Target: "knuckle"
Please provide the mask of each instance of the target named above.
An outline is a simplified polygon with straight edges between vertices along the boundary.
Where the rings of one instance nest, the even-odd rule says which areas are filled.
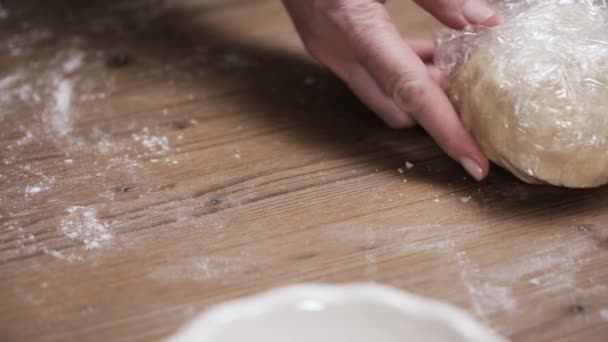
[[[427,93],[426,83],[422,79],[405,76],[399,76],[389,82],[389,93],[396,103],[403,111],[413,113],[419,113],[423,108]]]
[[[314,39],[307,39],[303,41],[303,45],[307,52],[314,60],[320,64],[333,70],[333,66],[335,65],[336,57],[332,52],[331,48],[328,48],[326,44],[321,40],[312,38]]]
[[[311,57],[317,61],[322,63],[323,59],[323,50],[322,45],[317,43],[314,39],[308,39],[303,41],[304,46],[306,50]]]
[[[448,135],[443,135],[439,136],[434,138],[434,139],[438,145],[444,148],[445,149],[451,149],[459,145],[460,145],[460,141],[455,137]]]
[[[407,128],[415,126],[415,122],[410,116],[406,114],[407,115],[402,115],[385,120],[388,126],[394,129],[400,129]]]
[[[389,22],[390,18],[387,13],[383,9],[383,5],[375,1],[354,1],[339,1],[340,4],[331,9],[326,10],[327,16],[334,26],[345,32],[349,32],[353,35],[352,39],[356,41],[357,37],[364,36],[367,31],[376,29],[383,22]]]

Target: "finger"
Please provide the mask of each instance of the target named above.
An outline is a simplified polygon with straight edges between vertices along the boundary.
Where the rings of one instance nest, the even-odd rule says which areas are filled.
[[[387,94],[403,112],[412,113],[414,119],[424,127],[448,155],[460,162],[465,169],[476,179],[482,179],[487,173],[489,164],[478,145],[464,128],[451,104],[437,83],[432,80],[424,64],[412,49],[402,40],[397,29],[392,23],[384,6],[378,3],[374,3],[369,6],[358,8],[366,13],[354,13],[349,16],[350,34],[347,38],[359,61]]]
[[[500,17],[496,9],[485,0],[413,0],[439,20],[446,25],[456,29],[461,29],[470,24],[475,25],[494,26],[500,23]]]
[[[407,45],[425,62],[432,62],[434,57],[435,49],[435,42],[428,40],[406,40]]]
[[[387,96],[374,79],[365,68],[359,65],[354,65],[348,68],[351,70],[342,75],[338,71],[338,76],[345,81],[351,90],[367,107],[373,111],[386,123],[391,127],[396,129],[410,127],[417,125],[411,114],[403,111],[397,106],[391,97]],[[427,65],[427,70],[431,79],[435,82],[439,84],[440,80],[440,71],[435,65]]]
[[[352,91],[367,107],[373,111],[386,123],[393,128],[402,128],[414,126],[415,122],[409,114],[403,111],[394,103],[393,99],[386,95],[375,81],[369,74],[366,69],[357,63],[353,63],[345,73],[339,76],[344,80]]]
[[[432,81],[433,81],[436,83],[441,85],[441,73],[438,67],[434,65],[426,65],[427,71]]]

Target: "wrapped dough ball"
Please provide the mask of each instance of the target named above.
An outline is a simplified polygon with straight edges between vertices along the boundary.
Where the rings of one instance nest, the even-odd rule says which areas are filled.
[[[444,31],[439,39],[438,64],[448,74],[447,92],[462,118],[464,125],[474,136],[488,157],[497,164],[506,168],[522,180],[532,183],[543,183],[576,188],[593,187],[608,183],[608,13],[606,8],[583,1],[530,1],[505,7],[505,22],[496,28],[471,30],[467,32]]]

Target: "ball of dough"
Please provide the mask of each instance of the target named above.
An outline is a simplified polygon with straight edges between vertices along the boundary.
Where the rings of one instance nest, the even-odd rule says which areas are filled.
[[[576,188],[595,187],[608,182],[608,32],[606,9],[578,4],[559,5],[551,4],[532,8],[513,16],[502,25],[478,35],[472,49],[464,57],[464,62],[452,72],[448,85],[448,94],[462,117],[464,125],[473,135],[491,160],[509,170],[522,180],[532,183],[545,183]]]

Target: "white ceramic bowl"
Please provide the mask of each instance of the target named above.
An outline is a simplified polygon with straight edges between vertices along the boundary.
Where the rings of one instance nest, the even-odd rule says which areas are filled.
[[[462,342],[478,341],[489,342],[507,341],[473,319],[468,313],[447,304],[406,293],[395,289],[373,284],[339,286],[325,285],[298,285],[273,290],[259,295],[222,304],[211,309],[196,318],[175,335],[169,338],[169,342],[334,342],[342,341],[355,342],[393,342],[416,341],[435,342],[439,341]]]

